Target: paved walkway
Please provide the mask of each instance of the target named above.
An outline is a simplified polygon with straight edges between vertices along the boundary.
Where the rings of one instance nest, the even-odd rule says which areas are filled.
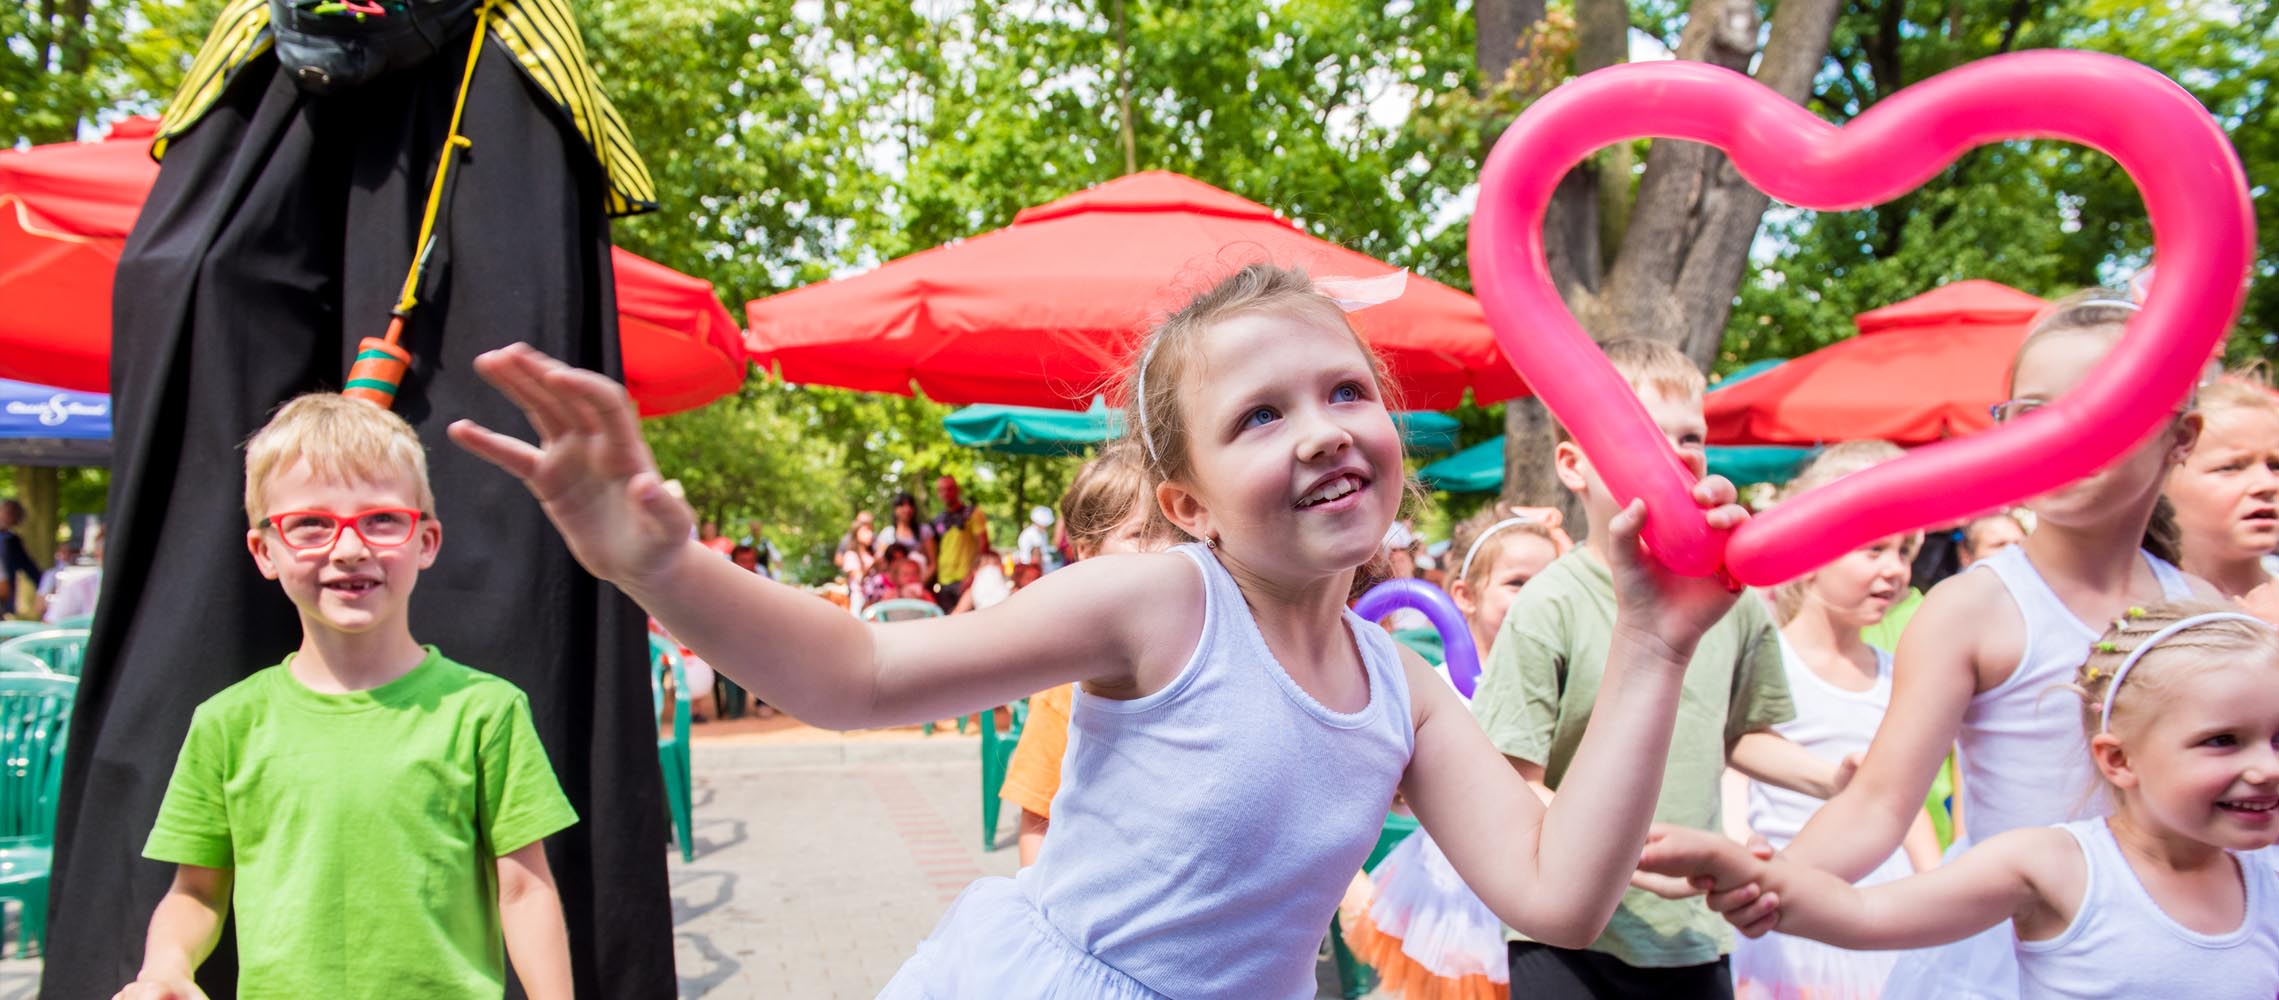
[[[842,735],[821,733],[784,720],[768,726],[710,725],[699,728],[693,754],[696,858],[690,863],[670,854],[676,956],[681,998],[781,997],[820,1000],[872,997],[930,930],[945,907],[966,884],[985,874],[1009,874],[1016,868],[1012,814],[1000,816],[998,850],[984,851],[980,821],[978,738],[949,729],[921,738],[915,729]],[[26,1000],[35,992],[38,961],[0,961],[0,1000]]]

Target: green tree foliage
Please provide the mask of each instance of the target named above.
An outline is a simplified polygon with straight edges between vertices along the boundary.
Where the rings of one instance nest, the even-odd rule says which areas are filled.
[[[1852,315],[1964,277],[1992,278],[2049,297],[2102,280],[2119,280],[2150,259],[2151,237],[2139,195],[2120,167],[2101,154],[2058,142],[2014,142],[1970,152],[1920,190],[1891,203],[1855,212],[1818,214],[1776,210],[1759,239],[1763,266],[1742,287],[1720,365],[1735,367],[1760,358],[1794,356],[1853,333]],[[2109,51],[2144,63],[2175,78],[2210,108],[2230,133],[2258,193],[2268,187],[2279,168],[2279,135],[2265,93],[2276,71],[2272,5],[2086,0],[2043,2],[1853,0],[1839,22],[1812,107],[1832,120],[1844,122],[1909,84],[1970,61],[2003,52],[2056,47]],[[2258,282],[2230,351],[2235,362],[2266,354],[2279,319],[2279,286]],[[2259,280],[2279,269],[2279,221],[2267,199],[2259,199]]]

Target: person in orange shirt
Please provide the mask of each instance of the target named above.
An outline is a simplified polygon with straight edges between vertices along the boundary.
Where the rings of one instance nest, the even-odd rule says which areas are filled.
[[[1110,444],[1079,470],[1058,506],[1077,559],[1157,550],[1172,541],[1173,530],[1156,509],[1140,448],[1127,440]],[[1020,866],[1027,867],[1036,860],[1048,826],[1052,800],[1059,788],[1075,685],[1056,686],[1031,698],[1028,718],[1009,763],[999,797],[1020,810],[1018,846]]]

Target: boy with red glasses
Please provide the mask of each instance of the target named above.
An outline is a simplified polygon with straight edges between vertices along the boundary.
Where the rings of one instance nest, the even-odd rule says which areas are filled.
[[[501,997],[508,953],[527,994],[534,999],[571,996],[566,927],[541,841],[577,821],[535,733],[524,694],[506,681],[461,665],[412,639],[407,604],[420,571],[434,564],[441,542],[423,451],[411,427],[389,410],[333,394],[311,394],[289,401],[246,446],[247,544],[263,577],[278,581],[299,612],[304,637],[297,653],[206,700],[196,711],[144,854],[178,866],[172,886],[151,917],[141,972],[120,997],[198,997],[192,974],[216,945],[225,915],[235,907],[239,997]]]

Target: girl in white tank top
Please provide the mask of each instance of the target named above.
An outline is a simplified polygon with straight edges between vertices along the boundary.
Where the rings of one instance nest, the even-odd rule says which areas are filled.
[[[1912,947],[2001,928],[2015,957],[2014,994],[2028,1000],[2191,997],[2197,1000],[2262,1000],[2279,994],[2279,875],[2250,855],[2279,841],[2279,632],[2260,620],[2213,604],[2186,602],[2132,611],[2105,632],[2062,695],[2091,736],[2085,752],[2114,806],[2112,815],[2051,826],[2022,827],[1987,837],[1939,869],[1879,886],[1855,888],[1824,872],[1785,860],[1761,862],[1733,843],[1690,829],[1658,834],[1642,867],[1663,874],[1708,878],[1720,885],[1755,883],[1782,898],[1782,931],[1853,948]]]
[[[1689,650],[1735,599],[1716,580],[1674,577],[1645,562],[1636,545],[1642,504],[1611,524],[1620,621],[1590,731],[1568,775],[1569,790],[1547,807],[1481,733],[1451,688],[1345,609],[1359,569],[1375,555],[1404,498],[1404,464],[1381,366],[1332,301],[1299,272],[1253,264],[1200,295],[1151,336],[1128,392],[1163,516],[1203,546],[1086,561],[1050,575],[991,609],[941,618],[869,626],[806,594],[738,571],[688,536],[693,513],[663,491],[621,387],[518,346],[484,356],[477,368],[522,407],[544,437],[538,447],[462,422],[453,438],[526,482],[586,568],[621,587],[717,669],[790,714],[832,728],[874,728],[983,710],[1056,685],[1079,681],[1064,783],[1040,860],[1017,881],[985,878],[967,890],[885,992],[894,997],[1312,997],[1314,955],[1344,887],[1371,847],[1397,787],[1475,892],[1505,921],[1539,939],[1578,948],[1597,936],[1622,898],[1652,815],[1651,787],[1665,763]],[[1693,493],[1712,529],[1728,530],[1746,519],[1729,482],[1712,478]]]

